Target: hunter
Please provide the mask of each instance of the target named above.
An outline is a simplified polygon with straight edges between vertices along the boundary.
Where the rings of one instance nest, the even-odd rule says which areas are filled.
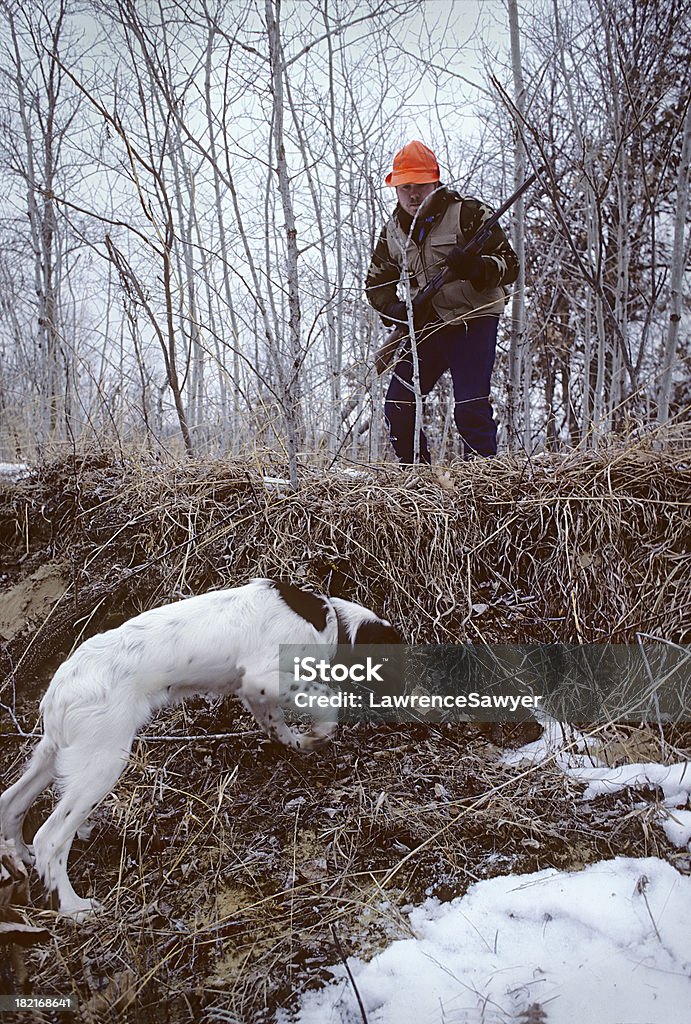
[[[478,199],[466,198],[441,183],[438,163],[434,153],[420,141],[411,141],[396,154],[385,184],[396,189],[398,202],[375,247],[366,281],[367,300],[382,315],[385,325],[409,327],[408,306],[405,300],[405,284],[409,281],[411,299],[446,264],[453,275],[427,304],[414,310],[413,341],[418,350],[420,393],[426,397],[446,370],[451,372],[455,403],[454,419],[462,440],[464,457],[495,456],[497,431],[489,396],[499,318],[507,300],[507,287],[518,277],[518,260],[502,229],[496,224],[480,255],[464,255],[461,247],[493,213]],[[415,401],[411,341],[409,337],[393,367],[393,376],[385,399],[385,415],[393,448],[402,464],[414,462]],[[431,463],[425,433],[419,432],[419,461]]]

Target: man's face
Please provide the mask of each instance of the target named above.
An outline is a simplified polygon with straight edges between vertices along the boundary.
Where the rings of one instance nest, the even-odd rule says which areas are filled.
[[[399,203],[403,210],[413,217],[416,214],[422,204],[435,190],[439,185],[439,181],[420,184],[415,183],[396,186],[396,190]]]

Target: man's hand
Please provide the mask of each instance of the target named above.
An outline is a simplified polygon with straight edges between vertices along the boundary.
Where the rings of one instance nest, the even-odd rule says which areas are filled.
[[[454,246],[446,257],[445,262],[457,279],[470,281],[476,289],[480,290],[484,287],[485,279],[485,264],[481,256],[464,253],[462,246]]]
[[[391,303],[386,309],[385,316],[393,322],[395,326],[401,328],[407,333],[408,327],[408,307],[406,303],[401,301]],[[430,306],[429,299],[423,303],[418,302],[414,299],[412,302],[414,327],[416,331],[424,327],[429,318]]]

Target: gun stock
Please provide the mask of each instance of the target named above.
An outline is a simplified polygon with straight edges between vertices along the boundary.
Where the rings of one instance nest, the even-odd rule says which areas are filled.
[[[381,376],[394,362],[400,342],[407,336],[408,332],[401,327],[397,327],[390,332],[386,337],[384,342],[377,350],[375,356],[375,367],[377,375]]]

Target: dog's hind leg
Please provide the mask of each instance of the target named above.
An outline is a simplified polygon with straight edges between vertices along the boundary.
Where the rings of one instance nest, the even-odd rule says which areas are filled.
[[[38,795],[54,781],[56,754],[54,743],[44,736],[39,742],[25,771],[18,781],[0,795],[0,831],[6,839],[13,840],[19,857],[27,864],[31,864],[33,860],[31,850],[24,841],[23,832],[23,822],[29,808]]]
[[[57,765],[58,774],[64,781],[63,795],[34,838],[35,866],[49,892],[57,892],[60,911],[78,921],[99,906],[95,901],[80,898],[72,887],[67,872],[67,863],[71,847],[77,830],[107,793],[111,791],[123,770],[128,759],[132,736],[127,744],[114,747],[112,739],[99,746],[91,735],[83,745],[75,744],[60,752]]]

